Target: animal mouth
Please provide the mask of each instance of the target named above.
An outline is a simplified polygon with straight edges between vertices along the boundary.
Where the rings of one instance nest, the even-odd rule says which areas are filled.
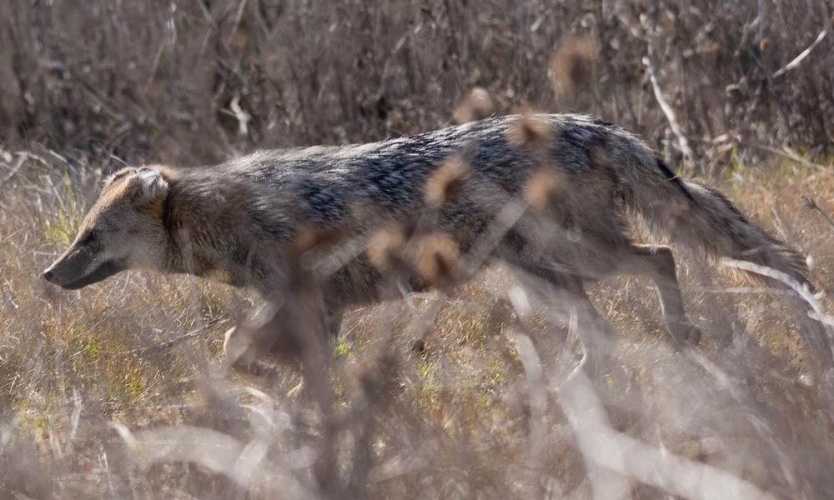
[[[74,281],[59,285],[66,290],[76,290],[101,281],[128,268],[124,260],[113,260],[105,262],[92,272]]]

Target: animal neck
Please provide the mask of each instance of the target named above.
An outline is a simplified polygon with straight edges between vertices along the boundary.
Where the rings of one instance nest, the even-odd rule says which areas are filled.
[[[239,287],[253,287],[263,293],[272,286],[267,276],[273,274],[270,253],[258,238],[253,236],[249,223],[239,208],[240,200],[239,190],[233,185],[221,183],[199,172],[191,173],[186,172],[168,182],[170,186],[163,213],[168,242],[163,272],[191,274]]]
[[[163,218],[168,238],[164,272],[181,273],[214,278],[220,281],[229,282],[223,276],[229,274],[224,263],[223,250],[231,246],[230,242],[234,229],[217,227],[215,214],[219,211],[223,211],[223,207],[218,207],[216,201],[202,194],[197,190],[187,191],[179,178],[171,183],[171,188],[165,202]]]

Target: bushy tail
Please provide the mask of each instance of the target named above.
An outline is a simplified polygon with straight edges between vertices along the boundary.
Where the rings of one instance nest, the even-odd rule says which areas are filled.
[[[634,207],[648,224],[650,231],[660,236],[665,236],[675,243],[690,249],[701,249],[712,259],[727,258],[749,262],[783,272],[801,284],[811,286],[807,276],[808,270],[805,260],[798,252],[790,248],[746,217],[720,192],[697,183],[668,177],[671,171],[658,159],[656,172],[664,177],[662,183],[652,183],[654,193],[646,192],[634,197]],[[773,282],[757,274],[749,274],[755,280]],[[657,200],[675,200],[675,202],[661,202]],[[649,201],[648,196],[655,197],[654,201]]]
[[[813,289],[807,277],[808,269],[802,256],[751,221],[718,191],[694,182],[680,180],[661,160],[654,160],[650,165],[648,161],[641,161],[639,174],[630,179],[634,187],[626,192],[628,204],[646,224],[653,235],[669,238],[672,242],[690,249],[703,251],[712,259],[727,258],[748,262],[782,272],[809,289]],[[834,371],[834,353],[828,329],[825,324],[809,316],[808,310],[814,307],[798,294],[789,294],[788,299],[799,333],[808,349],[808,359],[814,373],[828,378]],[[779,280],[748,271],[747,277],[774,287],[783,289],[789,286]],[[637,177],[642,177],[642,182],[635,182]]]

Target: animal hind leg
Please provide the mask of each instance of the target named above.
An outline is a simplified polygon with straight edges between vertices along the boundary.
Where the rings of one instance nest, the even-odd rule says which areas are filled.
[[[649,277],[654,283],[657,291],[664,319],[667,329],[676,342],[682,345],[686,343],[697,346],[701,337],[701,331],[690,323],[684,308],[682,295],[676,274],[676,265],[671,249],[664,246],[654,247],[642,245],[632,245],[625,254],[618,259],[617,272],[621,274],[631,274]]]

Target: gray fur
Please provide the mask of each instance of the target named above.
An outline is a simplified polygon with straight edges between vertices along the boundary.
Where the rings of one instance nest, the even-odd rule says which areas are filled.
[[[464,255],[480,242],[497,215],[509,203],[522,203],[534,173],[544,170],[554,176],[556,189],[553,204],[544,213],[529,209],[491,248],[491,256],[544,279],[584,300],[583,282],[618,274],[639,274],[651,277],[657,285],[667,326],[677,342],[696,342],[700,334],[686,319],[671,251],[664,247],[644,247],[633,244],[626,234],[628,220],[639,222],[655,236],[714,256],[750,260],[785,272],[807,284],[803,259],[749,220],[717,191],[678,178],[643,142],[621,128],[584,115],[535,115],[498,117],[408,137],[397,138],[371,144],[261,151],[212,167],[189,169],[158,168],[169,188],[160,215],[166,234],[164,272],[184,272],[207,276],[223,275],[234,286],[253,286],[267,296],[285,287],[289,254],[303,230],[336,232],[343,241],[365,242],[375,231],[392,224],[451,235]],[[361,252],[328,277],[321,291],[331,317],[338,317],[346,306],[385,299],[385,275]],[[425,186],[432,173],[454,154],[462,157],[471,171],[456,197],[435,211],[425,204]],[[511,145],[508,137],[523,120],[535,120],[552,131],[544,145]],[[427,285],[418,275],[405,278],[413,289]],[[93,207],[103,214],[107,207]]]
[[[474,174],[459,198],[442,209],[435,229],[454,234],[465,252],[508,200],[522,198],[525,185],[542,160],[526,149],[509,145],[506,138],[518,115],[490,119],[410,137],[398,138],[372,144],[262,151],[210,168],[181,171],[182,177],[174,183],[192,200],[213,199],[229,213],[246,220],[227,221],[235,225],[248,224],[252,234],[245,235],[244,244],[256,241],[292,242],[301,227],[313,227],[360,235],[379,228],[384,222],[414,223],[426,213],[424,187],[431,173],[448,157],[463,153]],[[547,168],[557,170],[568,187],[569,202],[562,207],[586,237],[569,245],[582,247],[582,252],[602,253],[600,260],[615,260],[618,249],[631,245],[624,233],[622,220],[635,213],[652,233],[694,249],[701,248],[709,254],[751,260],[786,271],[805,282],[802,259],[748,220],[718,192],[695,183],[682,181],[669,170],[643,142],[622,129],[590,117],[575,115],[538,115],[534,118],[547,121],[557,131],[544,159]],[[573,272],[594,279],[608,274],[605,269],[584,268],[578,261]],[[495,252],[524,252],[530,242],[515,240]],[[370,220],[357,218],[351,210],[363,206],[374,215]],[[594,163],[593,150],[604,152],[605,164]],[[228,199],[217,195],[229,191]],[[558,247],[565,242],[552,241]]]

